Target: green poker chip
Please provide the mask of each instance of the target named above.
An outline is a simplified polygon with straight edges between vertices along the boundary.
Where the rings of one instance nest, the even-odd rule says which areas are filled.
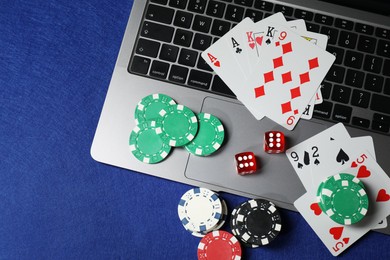
[[[150,121],[155,120],[160,117],[159,114],[160,110],[172,105],[175,105],[176,103],[172,98],[164,94],[152,94],[142,98],[142,99],[137,105],[134,114],[136,125],[146,121]]]
[[[220,120],[216,117],[208,113],[200,113],[197,115],[199,122],[199,127],[198,132],[194,139],[189,143],[185,147],[187,151],[195,155],[202,156],[207,156],[213,153],[219,149],[223,142],[224,138],[224,128]]]
[[[365,187],[362,181],[361,181],[353,175],[348,173],[341,173],[331,176],[329,176],[326,180],[322,181],[318,187],[316,195],[317,197],[317,201],[322,211],[325,212],[325,208],[323,205],[323,201],[321,196],[321,192],[324,185],[326,181],[333,177],[335,181],[336,180],[349,180],[359,185],[364,189],[365,189]]]
[[[320,195],[321,199],[320,207],[331,219],[337,223],[344,225],[349,225],[354,224],[362,220],[367,213],[369,204],[369,200],[364,188],[359,184],[351,180],[339,178],[339,173],[338,175],[333,176],[325,181],[322,186]]]
[[[135,157],[142,162],[152,164],[157,163],[165,159],[168,155],[171,149],[171,147],[163,142],[160,136],[156,132],[156,127],[159,127],[159,124],[155,121],[146,121],[148,122],[143,122],[136,126],[135,126],[130,135],[129,143],[130,147],[130,150]]]
[[[181,105],[172,105],[160,110],[159,115],[161,117],[157,121],[161,122],[161,126],[157,127],[156,131],[159,135],[165,144],[168,144],[169,146],[176,147],[183,146],[192,141],[197,133],[198,129],[198,120],[196,116],[188,107]]]

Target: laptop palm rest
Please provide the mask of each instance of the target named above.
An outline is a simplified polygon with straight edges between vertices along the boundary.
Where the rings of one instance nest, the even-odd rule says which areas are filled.
[[[259,121],[254,118],[243,105],[236,103],[210,97],[206,97],[203,103],[202,112],[210,113],[218,117],[222,122],[225,128],[225,140],[223,146],[215,153],[207,157],[201,157],[190,155],[185,173],[187,178],[205,183],[206,186],[211,185],[215,190],[228,192],[249,197],[260,197],[268,199],[283,207],[294,210],[293,202],[305,192],[304,188],[284,153],[280,154],[268,154],[263,151],[263,136],[266,131],[277,130],[284,132],[288,148],[325,129],[326,125],[315,123],[311,121],[301,120],[293,131],[289,131],[280,126],[267,118]],[[256,155],[258,167],[258,171],[251,175],[241,176],[236,173],[235,167],[234,154],[251,150]]]

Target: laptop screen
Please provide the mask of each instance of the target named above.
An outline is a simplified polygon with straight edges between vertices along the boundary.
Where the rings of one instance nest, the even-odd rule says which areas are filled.
[[[320,0],[323,1],[346,6],[361,10],[368,11],[383,15],[390,16],[390,1],[388,0]]]

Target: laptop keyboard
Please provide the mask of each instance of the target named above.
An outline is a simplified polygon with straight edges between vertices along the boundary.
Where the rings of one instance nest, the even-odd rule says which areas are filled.
[[[169,82],[183,86],[212,92],[216,94],[228,96],[235,98],[234,94],[203,60],[200,54],[245,17],[250,17],[256,22],[277,12],[283,12],[287,20],[298,19],[304,19],[308,30],[325,34],[329,37],[327,50],[336,56],[336,60],[322,84],[323,103],[315,106],[313,117],[331,121],[338,122],[380,133],[390,136],[390,30],[358,22],[279,4],[256,0],[149,0],[146,4],[146,8],[137,39],[128,68],[129,72]]]

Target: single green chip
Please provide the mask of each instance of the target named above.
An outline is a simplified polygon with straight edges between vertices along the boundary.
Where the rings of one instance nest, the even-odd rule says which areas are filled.
[[[146,121],[148,122],[143,122],[136,126],[135,126],[130,135],[129,143],[131,151],[136,158],[142,162],[151,164],[160,162],[165,159],[168,155],[171,149],[171,147],[163,142],[159,135],[156,132],[156,127],[159,127],[159,124],[155,121]]]
[[[172,105],[175,105],[176,103],[172,98],[164,94],[152,94],[143,98],[137,105],[134,114],[136,125],[146,121],[153,121],[160,117],[159,114],[160,110]]]
[[[322,188],[324,184],[329,178],[333,177],[335,181],[336,180],[349,180],[355,183],[360,185],[364,190],[365,188],[365,187],[362,181],[361,181],[353,175],[351,174],[345,173],[341,173],[333,176],[330,176],[325,180],[321,182],[317,190],[316,197],[317,195],[317,201],[321,209],[324,211],[323,201],[321,195]]]
[[[159,115],[161,117],[157,120],[162,123],[161,126],[156,128],[156,131],[160,136],[164,143],[174,147],[184,146],[195,138],[198,130],[198,120],[196,116],[188,107],[181,105],[172,105],[160,110]]]
[[[216,117],[208,113],[199,113],[197,117],[199,121],[199,127],[198,132],[195,138],[189,143],[185,147],[189,152],[195,155],[202,156],[207,156],[213,153],[218,150],[221,146],[223,142],[224,138],[224,128],[220,120]]]
[[[334,178],[336,175],[330,178],[323,184],[320,196],[321,196],[322,204],[325,213],[333,220],[337,223],[345,225],[349,225],[354,224],[362,220],[367,213],[369,204],[368,197],[363,187],[351,180]]]

